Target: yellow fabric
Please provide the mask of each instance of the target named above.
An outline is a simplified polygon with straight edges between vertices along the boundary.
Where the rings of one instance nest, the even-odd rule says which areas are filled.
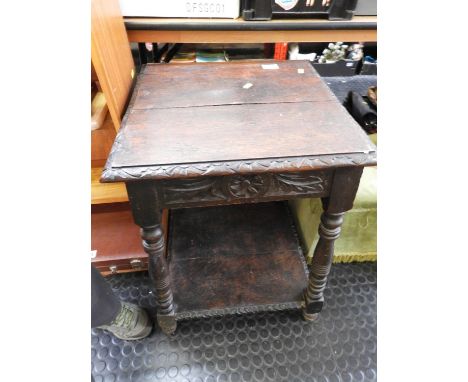
[[[341,234],[335,243],[335,251],[334,262],[371,261],[376,261],[377,257],[377,167],[369,167],[364,169],[359,188],[354,203],[353,209],[345,214]],[[311,199],[297,199],[289,202],[297,223],[298,230],[306,250],[308,259],[311,259],[318,238],[318,229],[322,208],[320,199],[315,198]]]

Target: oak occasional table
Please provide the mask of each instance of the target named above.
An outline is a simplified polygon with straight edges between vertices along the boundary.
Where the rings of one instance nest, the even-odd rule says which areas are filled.
[[[351,209],[364,166],[376,165],[376,149],[307,61],[268,61],[192,64],[150,64],[142,68],[126,113],[101,178],[102,182],[125,182],[135,222],[140,227],[143,246],[149,257],[149,271],[157,304],[157,323],[166,334],[176,331],[177,320],[216,315],[301,308],[305,320],[314,320],[323,307],[323,294],[332,262],[335,241],[339,236],[344,212]],[[320,237],[308,270],[286,200],[304,197],[320,197],[324,208],[319,229]],[[167,245],[161,226],[162,208],[170,209]]]

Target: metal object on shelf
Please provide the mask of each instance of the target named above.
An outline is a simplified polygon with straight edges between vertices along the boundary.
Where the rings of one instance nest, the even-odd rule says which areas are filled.
[[[377,0],[358,0],[357,5],[355,11],[355,15],[377,16]]]
[[[143,268],[143,261],[140,259],[134,259],[130,261],[130,263],[131,267],[136,270],[139,270]]]
[[[109,269],[112,274],[116,274],[118,269],[117,265],[112,265],[108,267],[110,268]]]

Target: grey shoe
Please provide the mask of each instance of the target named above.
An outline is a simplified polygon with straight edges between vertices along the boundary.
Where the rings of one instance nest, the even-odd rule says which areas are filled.
[[[121,302],[121,309],[117,316],[110,325],[103,325],[98,328],[107,330],[114,334],[116,337],[125,340],[136,340],[141,339],[149,335],[152,329],[152,323],[146,311],[139,307],[133,304],[125,302]]]

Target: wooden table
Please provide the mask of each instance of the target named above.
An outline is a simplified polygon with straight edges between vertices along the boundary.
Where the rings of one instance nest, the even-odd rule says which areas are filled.
[[[243,61],[227,63],[148,65],[141,71],[130,103],[101,178],[103,182],[125,181],[136,225],[140,226],[143,246],[149,257],[149,273],[154,283],[158,309],[157,321],[164,332],[169,334],[175,332],[177,320],[215,315],[298,308],[306,320],[314,320],[323,307],[323,294],[333,258],[333,244],[339,235],[344,212],[351,209],[363,168],[377,163],[375,148],[307,61]],[[306,266],[292,218],[284,200],[299,197],[317,197],[322,198],[324,209],[319,230],[320,237],[309,271]],[[160,213],[162,208],[170,208],[167,254]]]

